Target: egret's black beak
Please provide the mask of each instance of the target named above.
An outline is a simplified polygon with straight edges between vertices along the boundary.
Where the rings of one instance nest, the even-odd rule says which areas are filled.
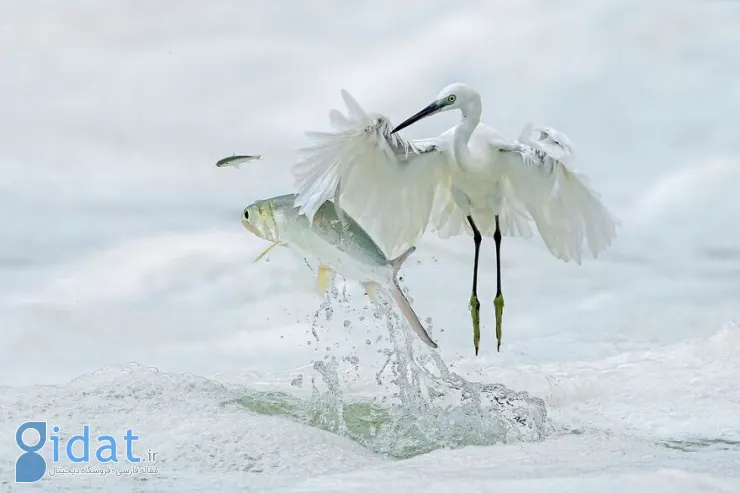
[[[407,127],[420,120],[437,112],[442,109],[445,105],[445,103],[440,101],[435,101],[429,105],[394,128],[391,132],[391,134],[395,133]]]

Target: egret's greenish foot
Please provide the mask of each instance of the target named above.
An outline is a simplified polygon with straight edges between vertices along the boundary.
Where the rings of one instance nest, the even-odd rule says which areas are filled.
[[[494,302],[496,325],[497,352],[500,352],[500,349],[502,337],[502,321],[504,305],[504,301],[503,296],[500,294],[495,297]]]
[[[476,357],[479,351],[480,333],[480,303],[477,297],[477,277],[479,261],[480,246],[482,237],[472,217],[468,214],[467,219],[472,230],[475,249],[473,273],[473,278],[469,308],[470,307],[473,324],[473,339],[475,351]]]
[[[480,333],[480,303],[476,295],[472,293],[470,300],[470,306],[473,325],[473,340],[475,351],[476,357],[479,351]]]

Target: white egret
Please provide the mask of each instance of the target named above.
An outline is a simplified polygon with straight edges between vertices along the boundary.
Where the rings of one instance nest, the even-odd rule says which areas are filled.
[[[475,249],[473,281],[470,305],[473,323],[475,354],[479,347],[480,304],[477,295],[477,277],[479,253],[482,235],[492,235],[495,242],[497,266],[497,291],[494,300],[498,349],[501,343],[501,324],[504,302],[501,288],[500,247],[502,235],[531,237],[530,221],[534,222],[545,244],[556,258],[581,264],[584,239],[594,256],[612,244],[619,222],[601,202],[598,194],[590,188],[585,178],[568,167],[574,156],[572,145],[565,135],[553,129],[527,126],[516,141],[507,140],[480,121],[482,110],[480,94],[466,84],[454,83],[442,89],[432,103],[394,128],[384,115],[366,112],[344,89],[341,93],[348,109],[348,116],[332,109],[330,117],[334,132],[308,132],[307,136],[317,141],[316,145],[302,149],[305,157],[293,167],[297,191],[295,205],[311,219],[323,202],[331,198],[368,229],[389,255],[416,243],[430,224],[444,238],[466,232],[473,235]],[[461,122],[433,139],[405,140],[397,132],[423,118],[448,110],[461,110]]]

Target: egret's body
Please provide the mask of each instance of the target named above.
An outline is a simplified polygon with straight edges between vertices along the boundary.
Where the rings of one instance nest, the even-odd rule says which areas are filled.
[[[560,260],[581,262],[584,239],[595,257],[612,243],[618,222],[601,203],[597,194],[588,187],[584,178],[566,167],[573,156],[572,145],[564,135],[552,129],[537,129],[535,139],[529,126],[516,141],[508,140],[480,121],[482,108],[479,94],[465,84],[456,83],[444,88],[431,104],[393,129],[384,115],[366,113],[345,90],[342,94],[349,111],[347,117],[334,109],[329,115],[336,132],[309,132],[320,143],[305,150],[307,157],[294,167],[297,189],[296,206],[311,219],[325,200],[334,199],[357,220],[363,223],[389,255],[415,244],[430,223],[443,238],[466,232],[474,236],[475,256],[471,304],[474,328],[474,342],[477,355],[479,334],[479,303],[477,297],[477,270],[481,236],[494,236],[497,255],[497,294],[495,300],[499,345],[503,301],[500,273],[500,242],[503,235],[529,237],[532,233],[530,221],[534,222],[547,247]],[[427,116],[452,109],[461,110],[461,122],[433,139],[404,140],[396,132]]]

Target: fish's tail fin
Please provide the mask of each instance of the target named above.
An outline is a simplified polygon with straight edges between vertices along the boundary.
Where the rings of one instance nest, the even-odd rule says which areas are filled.
[[[438,346],[430,337],[422,325],[413,309],[395,280],[387,287],[402,313],[413,329],[422,340],[425,343],[429,346],[436,349]],[[412,252],[413,247],[399,257],[402,263],[404,259],[402,257],[406,256]]]
[[[416,246],[411,246],[405,251],[397,257],[391,260],[390,259],[390,263],[394,270],[394,274],[398,272],[401,266],[416,249]]]

